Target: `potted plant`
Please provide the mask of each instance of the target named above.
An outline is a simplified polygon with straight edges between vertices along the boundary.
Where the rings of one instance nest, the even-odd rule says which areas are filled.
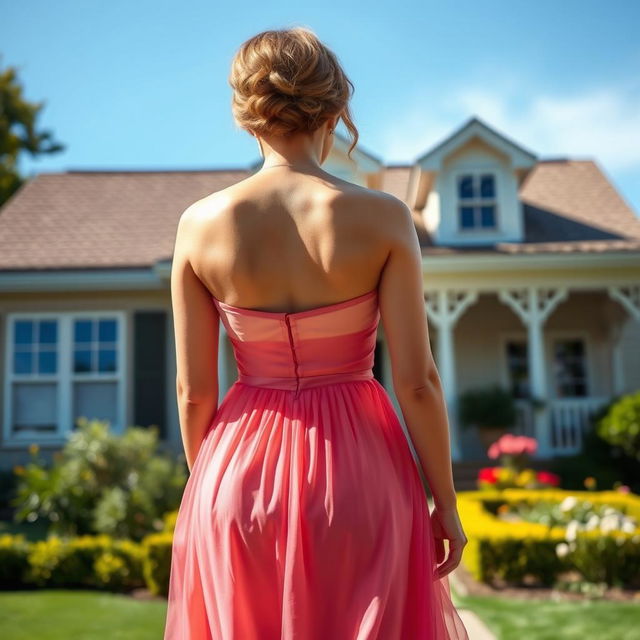
[[[486,450],[516,422],[516,408],[512,395],[507,391],[498,385],[494,384],[481,388],[468,390],[459,395],[459,417],[464,427],[476,427],[481,441]]]

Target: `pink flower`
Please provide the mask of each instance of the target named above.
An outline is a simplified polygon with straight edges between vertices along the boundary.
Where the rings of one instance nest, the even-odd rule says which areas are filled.
[[[620,485],[617,489],[618,492],[625,493],[625,494],[630,493],[630,487],[626,485]]]
[[[498,442],[493,442],[490,446],[487,452],[488,457],[494,459],[498,458],[499,457],[501,453],[500,448]]]

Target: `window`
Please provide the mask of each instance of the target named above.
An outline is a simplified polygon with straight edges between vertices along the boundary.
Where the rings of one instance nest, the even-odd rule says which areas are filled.
[[[586,353],[584,340],[580,338],[556,339],[553,343],[553,359],[555,390],[556,397],[560,398],[567,397],[584,397],[588,395]]]
[[[471,230],[488,229],[495,230],[497,225],[496,218],[496,199],[495,176],[490,173],[466,173],[459,176],[457,185],[459,224],[460,230]]]
[[[6,439],[17,441],[34,440],[39,442],[61,439],[74,427],[79,416],[107,420],[115,430],[123,426],[124,375],[123,358],[123,333],[124,315],[119,312],[90,312],[86,313],[59,313],[9,314],[7,325],[7,403],[5,409]]]
[[[514,398],[529,398],[529,392],[528,352],[528,345],[526,340],[509,340],[506,344],[506,354],[507,372],[509,388]]]

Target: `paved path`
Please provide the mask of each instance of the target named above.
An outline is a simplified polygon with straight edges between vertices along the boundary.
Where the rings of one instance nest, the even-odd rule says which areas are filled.
[[[474,612],[469,609],[458,607],[457,609],[468,632],[469,636],[469,640],[496,640],[496,636],[490,630],[487,626]],[[455,570],[449,574],[451,588],[455,590],[461,597],[467,594],[468,590],[456,576]]]

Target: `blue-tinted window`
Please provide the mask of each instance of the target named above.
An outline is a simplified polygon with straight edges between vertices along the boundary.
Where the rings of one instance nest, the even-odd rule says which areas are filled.
[[[459,197],[462,199],[469,199],[474,197],[473,190],[473,176],[469,175],[465,175],[460,177],[459,184]]]
[[[466,207],[462,206],[460,211],[461,215],[461,226],[464,228],[473,228],[474,224],[474,211],[473,207]]]
[[[494,227],[495,223],[494,206],[481,206],[481,227]]]
[[[87,373],[91,372],[112,373],[118,371],[117,354],[117,321],[112,318],[93,318],[89,319],[76,320],[74,324],[74,331],[75,341],[73,359],[73,370],[77,373]]]
[[[33,318],[32,320],[16,320],[14,324],[13,363],[13,373],[21,375],[52,374],[57,373],[57,343],[58,339],[57,320],[47,319],[38,320]]]
[[[489,174],[481,175],[480,198],[495,198],[495,190],[494,179],[493,175]]]

